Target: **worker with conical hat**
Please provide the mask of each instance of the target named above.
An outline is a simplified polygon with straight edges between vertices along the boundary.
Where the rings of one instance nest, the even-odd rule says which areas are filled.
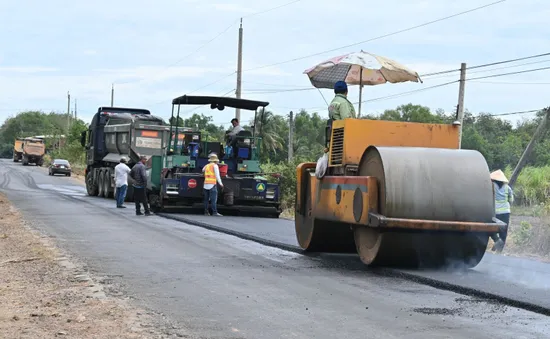
[[[208,158],[209,164],[203,167],[202,171],[204,174],[204,184],[203,188],[204,204],[204,211],[205,215],[210,215],[208,210],[209,200],[212,206],[213,216],[221,216],[217,210],[217,203],[218,193],[216,184],[219,184],[223,191],[223,184],[220,176],[218,164],[219,162],[218,156],[214,153],[211,153]]]
[[[506,229],[492,236],[495,243],[492,249],[494,251],[501,252],[505,244],[510,220],[511,208],[511,204],[514,200],[514,196],[512,188],[508,184],[509,182],[504,173],[500,170],[496,170],[489,175],[493,183],[495,202],[495,210],[496,218],[506,224]]]

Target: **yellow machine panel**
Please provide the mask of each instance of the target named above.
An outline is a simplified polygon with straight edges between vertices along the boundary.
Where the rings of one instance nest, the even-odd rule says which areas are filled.
[[[329,166],[338,166],[350,164],[358,165],[367,146],[392,146],[437,148],[458,149],[459,145],[458,141],[459,125],[434,124],[358,119],[346,119],[333,122],[331,134],[329,161]]]

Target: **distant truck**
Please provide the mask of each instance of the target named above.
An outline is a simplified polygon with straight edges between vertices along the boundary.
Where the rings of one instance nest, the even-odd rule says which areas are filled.
[[[45,144],[44,140],[36,138],[24,138],[23,142],[22,163],[23,166],[26,166],[32,163],[38,166],[42,166],[43,164],[45,152]]]
[[[153,116],[149,110],[144,109],[117,107],[99,107],[90,124],[88,130],[81,133],[81,144],[86,150],[86,165],[85,176],[87,193],[91,196],[98,196],[106,198],[112,198],[115,190],[114,179],[114,167],[119,164],[121,157],[126,157],[128,166],[132,166],[139,161],[139,156],[145,156],[149,158],[154,155],[162,155],[167,145],[170,127],[162,118]],[[130,184],[127,193],[127,201],[132,201],[133,190]]]
[[[23,154],[23,148],[24,138],[16,138],[14,143],[13,156],[13,162],[18,162],[22,160]]]

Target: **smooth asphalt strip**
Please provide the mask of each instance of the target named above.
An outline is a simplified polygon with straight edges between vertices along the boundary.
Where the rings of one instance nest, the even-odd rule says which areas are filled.
[[[116,210],[113,200],[87,196],[80,183],[71,178],[47,176],[43,169],[0,162],[0,189],[35,227],[50,237],[73,258],[80,259],[93,277],[105,277],[109,282],[106,289],[165,316],[171,323],[168,329],[189,338],[269,339],[274,338],[417,338],[421,339],[442,338],[550,338],[550,324],[545,316],[496,303],[473,298],[400,279],[378,276],[362,269],[357,270],[346,267],[347,257],[340,263],[322,258],[309,257],[159,217],[136,217],[132,208]]]
[[[370,269],[356,260],[357,256],[342,255],[338,258],[348,257],[351,265],[356,269],[362,269],[382,275],[399,277],[435,287],[473,296],[499,301],[508,305],[550,316],[550,264],[527,259],[508,257],[486,253],[481,263],[473,269],[463,270],[418,270],[386,269],[380,268]],[[293,221],[280,219],[224,216],[218,217],[189,214],[161,213],[160,216],[232,235],[249,240],[298,253],[303,253],[297,244]],[[309,256],[319,256],[327,258],[336,256],[324,254],[309,254]]]

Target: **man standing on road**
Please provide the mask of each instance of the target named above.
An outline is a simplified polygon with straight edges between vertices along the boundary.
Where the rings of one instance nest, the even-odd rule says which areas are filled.
[[[116,203],[117,208],[127,208],[123,205],[125,200],[128,184],[128,174],[132,171],[126,164],[127,161],[125,157],[122,157],[119,164],[115,168],[115,174],[116,196]]]
[[[203,167],[204,178],[203,196],[204,194],[204,211],[205,215],[210,215],[208,211],[208,204],[210,200],[212,206],[213,216],[223,216],[217,212],[217,201],[218,193],[216,184],[219,183],[223,192],[223,184],[220,176],[218,164],[219,160],[216,154],[209,154],[209,164]]]
[[[134,165],[130,173],[130,177],[134,180],[133,186],[134,190],[134,197],[136,209],[136,215],[142,215],[141,210],[141,204],[143,204],[146,216],[152,215],[151,214],[148,204],[146,195],[147,177],[145,164],[147,160],[146,156],[141,156],[139,162]]]

